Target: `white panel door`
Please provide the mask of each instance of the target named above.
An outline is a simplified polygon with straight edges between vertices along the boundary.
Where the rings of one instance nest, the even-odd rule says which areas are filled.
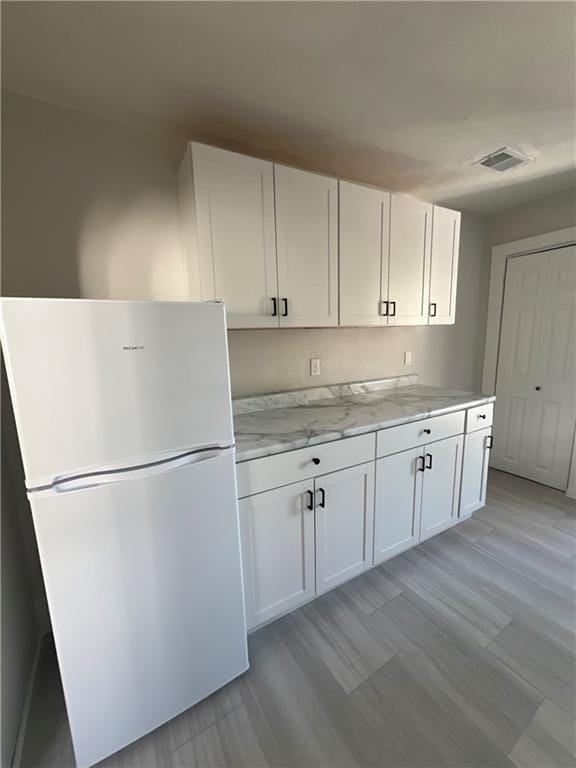
[[[498,365],[494,427],[495,439],[492,464],[496,467],[563,490],[567,487],[576,415],[575,345],[576,341],[576,248],[572,246],[552,251],[510,259],[507,268]]]
[[[222,299],[226,306],[228,328],[257,327],[274,327],[278,325],[278,318],[273,306],[277,296],[277,277],[275,239],[273,172],[272,163],[200,144],[192,143],[192,149],[197,231],[202,299]]]
[[[275,186],[280,326],[290,327],[317,327],[338,325],[338,298],[337,201],[338,185],[337,180],[275,164],[274,169]]]
[[[314,501],[312,481],[297,483],[242,499],[239,503],[240,515],[247,625],[251,628],[295,607],[313,596],[315,592],[314,559]]]
[[[459,517],[463,518],[468,516],[485,505],[487,480],[488,475],[489,455],[492,442],[491,427],[466,434],[464,441],[464,455],[463,460]]]
[[[432,205],[410,198],[391,194],[389,262],[388,293],[388,325],[420,325],[428,323],[428,310],[430,279],[430,262],[432,219]]]
[[[32,511],[69,720],[78,766],[93,765],[197,703],[248,668],[233,451],[225,455],[143,477],[67,492],[32,495]]]
[[[420,526],[420,540],[433,536],[455,523],[458,517],[463,447],[463,436],[459,435],[424,446],[424,471],[422,477],[422,500]]]
[[[353,577],[372,566],[373,552],[374,488],[374,461],[316,478],[315,483],[316,567],[316,591],[318,595]]]
[[[232,445],[233,435],[224,306],[216,303],[139,302],[52,299],[0,299],[0,331],[24,463],[28,488],[51,483],[57,477],[85,471],[144,463],[194,448]]]
[[[430,284],[429,309],[429,324],[451,324],[455,323],[457,280],[461,213],[438,206],[433,206]]]
[[[374,526],[374,564],[377,564],[413,546],[418,542],[420,522],[419,518],[421,501],[423,466],[422,450],[418,448],[380,458],[376,462],[375,521]]]
[[[341,326],[354,326],[387,325],[388,265],[390,194],[383,191],[347,182],[339,181],[339,309]]]

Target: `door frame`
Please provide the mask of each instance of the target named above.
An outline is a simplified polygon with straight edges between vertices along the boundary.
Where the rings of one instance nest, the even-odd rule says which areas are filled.
[[[507,259],[540,252],[545,252],[567,246],[576,245],[576,225],[565,228],[538,235],[493,246],[491,250],[491,259],[489,293],[482,384],[482,391],[486,394],[495,394],[502,319]],[[573,461],[568,486],[568,495],[572,487],[576,488],[576,478],[572,476],[575,470]]]

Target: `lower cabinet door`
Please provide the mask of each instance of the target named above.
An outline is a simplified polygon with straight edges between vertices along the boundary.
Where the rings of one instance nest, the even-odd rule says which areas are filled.
[[[316,478],[315,485],[316,559],[316,590],[318,594],[324,592],[353,577],[372,566],[373,529],[374,513],[374,461]]]
[[[485,505],[491,435],[491,427],[471,433],[465,435],[459,517],[464,518]]]
[[[424,446],[424,465],[425,469],[422,475],[422,496],[420,530],[420,540],[428,538],[451,526],[455,522],[458,515],[463,446],[463,435],[459,435]]]
[[[375,519],[374,542],[374,564],[378,564],[402,551],[414,546],[418,541],[420,520],[419,519],[423,474],[419,469],[422,465],[422,449],[415,448],[378,459],[376,465]]]
[[[241,499],[239,503],[247,625],[249,629],[288,611],[315,595],[313,483],[308,480]]]

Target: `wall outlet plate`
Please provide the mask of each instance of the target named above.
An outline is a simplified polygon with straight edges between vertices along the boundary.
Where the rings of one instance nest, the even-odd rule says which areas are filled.
[[[320,374],[320,358],[313,358],[311,359],[310,360],[310,375],[313,376],[319,376]]]

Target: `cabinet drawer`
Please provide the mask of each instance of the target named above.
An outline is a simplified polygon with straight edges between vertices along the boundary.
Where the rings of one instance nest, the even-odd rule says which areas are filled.
[[[237,465],[237,481],[239,498],[324,474],[348,467],[374,460],[375,456],[375,435],[371,433],[354,437],[300,449],[244,462]]]
[[[491,426],[493,422],[493,403],[468,409],[466,419],[466,433],[473,432]]]
[[[465,411],[433,417],[378,431],[377,436],[377,458],[396,453],[459,434],[464,433]]]

